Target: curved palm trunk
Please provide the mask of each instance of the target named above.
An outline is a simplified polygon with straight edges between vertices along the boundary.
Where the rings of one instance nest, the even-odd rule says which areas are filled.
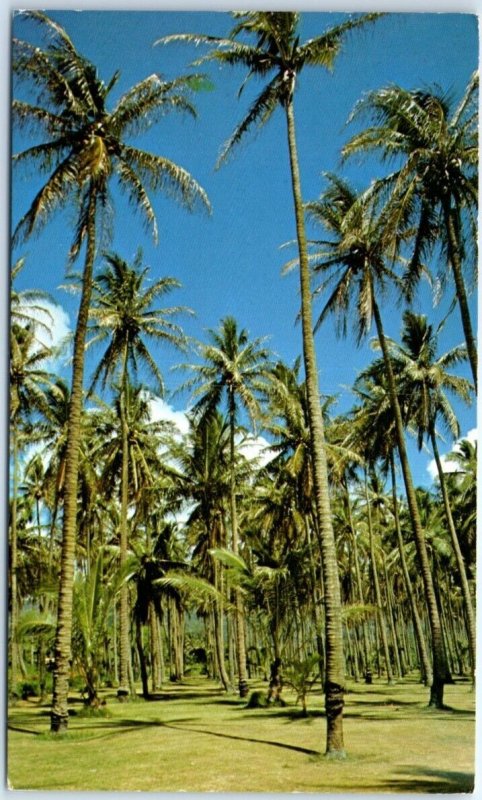
[[[390,402],[394,416],[398,448],[413,533],[420,565],[432,637],[433,671],[433,681],[431,687],[429,705],[439,708],[443,708],[444,684],[450,680],[450,676],[446,658],[440,616],[427,549],[405,444],[404,427],[397,395],[395,381],[390,356],[384,334],[382,321],[377,302],[373,300],[373,310],[379,341],[383,356],[388,384]]]
[[[51,732],[59,732],[66,730],[68,726],[68,696],[71,656],[73,584],[76,537],[78,476],[81,432],[81,417],[83,402],[84,353],[91,294],[96,241],[96,192],[92,190],[89,202],[87,230],[87,247],[82,282],[82,290],[74,341],[71,396],[69,405],[66,456],[60,578],[57,623],[54,654],[55,662],[53,677],[53,691],[51,715]]]
[[[365,471],[365,494],[367,506],[367,517],[369,536],[370,557],[377,610],[377,614],[382,642],[383,651],[386,668],[387,678],[388,685],[394,683],[389,651],[385,617],[381,594],[375,555],[374,537],[372,515],[368,492],[367,476]]]
[[[345,685],[340,588],[330,504],[324,429],[319,393],[317,366],[312,323],[311,290],[303,206],[297,151],[293,102],[290,96],[285,104],[292,185],[299,255],[300,275],[301,310],[304,361],[314,478],[314,492],[321,542],[325,605],[325,636],[326,646],[325,703],[327,721],[326,755],[344,756],[343,727],[343,714]]]
[[[460,579],[464,603],[469,645],[472,679],[475,680],[476,638],[476,626],[475,617],[465,565],[453,519],[450,504],[443,468],[440,458],[433,421],[430,425],[429,432],[440,484],[447,523],[455,556]]]
[[[247,661],[245,631],[244,605],[239,587],[235,587],[235,620],[236,650],[238,665],[238,686],[240,698],[246,697],[249,689],[247,679]],[[232,550],[236,556],[239,550],[239,542],[236,501],[236,492],[234,468],[235,458],[235,419],[234,398],[230,397],[229,406],[230,440],[230,506],[231,516]]]
[[[462,266],[458,241],[456,231],[455,211],[450,207],[450,201],[447,201],[443,207],[445,222],[448,238],[448,247],[449,259],[451,264],[464,334],[466,342],[467,350],[476,392],[477,392],[477,367],[478,363],[477,352],[477,348],[474,337],[468,304],[466,290],[462,272]]]
[[[393,451],[390,451],[390,463],[392,487],[392,494],[393,510],[397,540],[400,557],[400,562],[405,583],[405,587],[409,601],[411,610],[414,629],[419,655],[421,667],[422,679],[426,685],[431,686],[433,679],[432,669],[429,658],[422,623],[418,611],[416,599],[411,580],[405,555],[404,544],[402,536],[398,508],[397,489],[395,469],[395,463]]]
[[[214,604],[213,613],[216,662],[220,679],[226,692],[232,691],[232,687],[230,683],[225,663],[224,650],[223,619],[223,605],[221,600],[216,599]],[[222,593],[223,589],[222,569],[215,559],[214,564],[214,581],[216,589]]]

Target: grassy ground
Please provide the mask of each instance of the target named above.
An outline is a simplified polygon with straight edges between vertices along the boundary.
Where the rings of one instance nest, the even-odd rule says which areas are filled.
[[[34,700],[22,701],[10,709],[8,744],[8,777],[12,788],[43,790],[189,791],[258,792],[466,792],[472,790],[474,767],[474,717],[475,695],[467,682],[446,687],[446,701],[452,711],[428,710],[426,688],[408,680],[390,687],[379,681],[370,686],[353,684],[346,699],[345,730],[346,760],[339,762],[323,758],[325,728],[322,694],[312,693],[308,699],[309,717],[302,718],[291,694],[285,690],[286,708],[248,709],[237,697],[224,695],[216,685],[204,678],[192,678],[179,685],[171,685],[149,702],[139,700],[123,704],[118,703],[113,692],[107,693],[105,716],[84,717],[80,698],[73,698],[69,732],[61,738],[49,735],[49,709]]]

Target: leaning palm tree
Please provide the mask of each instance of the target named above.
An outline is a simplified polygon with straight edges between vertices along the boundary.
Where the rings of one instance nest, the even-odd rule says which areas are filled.
[[[419,450],[423,445],[424,436],[429,438],[436,464],[446,520],[457,564],[465,607],[472,672],[475,668],[476,638],[475,616],[467,576],[466,568],[453,517],[444,470],[439,451],[436,426],[439,421],[455,440],[460,436],[460,426],[447,394],[451,393],[467,403],[470,401],[470,383],[465,379],[450,372],[450,368],[465,359],[467,354],[466,346],[458,346],[437,357],[437,333],[424,316],[406,310],[403,317],[402,344],[398,345],[390,340],[389,344],[400,390],[405,400],[407,417],[417,429]]]
[[[477,388],[477,350],[469,310],[463,272],[468,245],[475,247],[477,239],[478,161],[478,75],[474,73],[459,104],[454,108],[447,95],[436,91],[411,91],[395,86],[386,87],[368,94],[355,108],[352,118],[366,113],[373,124],[353,137],[342,150],[345,157],[355,153],[379,151],[385,161],[396,162],[397,170],[377,183],[377,187],[390,190],[389,212],[395,227],[402,221],[413,220],[416,226],[414,245],[408,268],[407,283],[413,289],[421,273],[423,257],[442,236],[448,263],[452,272],[474,383]]]
[[[352,302],[357,306],[354,322],[358,344],[367,335],[374,320],[383,360],[383,365],[399,455],[410,514],[413,536],[416,546],[422,574],[432,636],[433,674],[429,704],[443,708],[443,691],[449,675],[445,654],[439,608],[405,442],[404,424],[389,347],[385,334],[379,303],[388,290],[391,283],[403,290],[403,285],[385,256],[388,247],[396,254],[398,241],[404,234],[397,229],[394,233],[386,214],[370,191],[358,194],[343,180],[335,176],[328,176],[328,187],[319,200],[309,206],[310,213],[327,229],[330,238],[323,245],[323,249],[313,261],[314,272],[322,277],[318,292],[331,290],[317,322],[316,329],[331,312],[336,314],[340,324],[339,331],[346,335],[348,314]]]
[[[238,518],[236,496],[236,455],[235,438],[240,406],[247,412],[253,424],[260,415],[259,393],[268,376],[269,354],[261,338],[250,341],[246,329],[239,329],[234,317],[227,317],[221,321],[219,330],[208,330],[210,344],[198,344],[198,351],[203,363],[182,366],[193,371],[194,376],[185,383],[186,387],[194,388],[193,397],[198,398],[193,409],[194,417],[210,419],[225,399],[227,408],[230,442],[229,449],[231,546],[234,554],[238,555],[239,545]],[[236,634],[240,696],[244,697],[248,693],[243,602],[241,592],[236,587]]]
[[[344,754],[342,719],[344,700],[344,677],[340,595],[329,498],[323,422],[320,408],[317,366],[312,328],[311,295],[303,204],[296,138],[294,95],[298,76],[305,67],[316,66],[331,69],[348,32],[376,18],[376,14],[363,15],[346,21],[301,44],[298,33],[299,13],[254,11],[234,15],[238,21],[227,39],[195,34],[183,34],[166,37],[159,42],[181,41],[207,44],[212,50],[202,59],[248,68],[248,78],[257,77],[267,81],[245,116],[226,143],[221,154],[220,161],[225,159],[248,131],[267,122],[278,107],[282,108],[286,119],[288,145],[299,257],[303,349],[308,401],[310,430],[313,453],[316,505],[322,537],[326,619],[327,667],[325,684],[327,717],[327,754],[335,756]]]
[[[164,112],[172,110],[195,114],[185,92],[194,84],[189,76],[165,83],[156,75],[152,75],[137,84],[123,95],[112,110],[108,110],[107,99],[119,76],[116,72],[107,84],[100,79],[94,66],[78,52],[65,30],[42,12],[24,12],[23,18],[38,23],[48,42],[44,49],[18,39],[13,42],[13,68],[15,75],[26,82],[33,92],[33,102],[18,99],[13,102],[13,120],[21,126],[32,125],[39,131],[42,141],[13,157],[16,166],[29,162],[48,178],[15,229],[14,242],[27,238],[70,200],[78,208],[77,224],[70,254],[73,261],[84,248],[85,256],[81,295],[74,339],[71,397],[69,414],[64,503],[62,553],[51,728],[54,733],[63,730],[68,726],[67,700],[71,649],[73,567],[76,529],[78,462],[84,364],[84,351],[92,287],[93,271],[98,241],[100,216],[108,208],[110,180],[115,176],[155,236],[157,232],[154,212],[148,191],[166,190],[191,210],[197,204],[208,207],[207,196],[190,174],[167,158],[143,151],[127,143],[126,136],[147,129]]]

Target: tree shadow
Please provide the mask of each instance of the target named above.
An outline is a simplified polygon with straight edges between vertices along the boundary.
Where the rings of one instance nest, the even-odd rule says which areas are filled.
[[[290,750],[312,756],[320,756],[322,752],[299,746],[271,740],[267,740],[241,736],[213,731],[199,728],[190,728],[170,723],[161,723],[165,727],[180,731],[187,731],[193,733],[240,741],[242,741]]]
[[[386,780],[382,782],[386,790],[401,792],[448,793],[468,793],[474,790],[474,774],[470,772],[460,772],[452,770],[444,770],[427,767],[416,767],[408,766],[401,768],[414,777],[401,778]]]

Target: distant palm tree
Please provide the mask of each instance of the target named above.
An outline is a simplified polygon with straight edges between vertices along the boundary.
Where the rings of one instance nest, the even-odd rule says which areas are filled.
[[[219,161],[224,160],[232,150],[254,126],[262,126],[269,120],[276,109],[281,108],[285,114],[299,257],[302,332],[314,474],[316,505],[322,539],[326,619],[327,669],[325,682],[327,718],[327,754],[335,756],[344,754],[342,716],[343,712],[344,678],[341,605],[334,538],[331,519],[323,424],[319,399],[318,375],[312,327],[311,294],[303,204],[296,138],[294,95],[298,76],[306,66],[316,66],[331,69],[348,33],[377,18],[377,14],[360,15],[328,30],[319,36],[300,44],[298,12],[251,12],[233,14],[238,21],[227,39],[197,34],[181,34],[165,37],[160,42],[180,41],[207,44],[212,49],[201,61],[211,60],[234,66],[242,66],[248,69],[247,78],[256,77],[267,81],[242,120],[224,146]],[[250,37],[255,44],[248,44]]]
[[[388,213],[395,228],[410,221],[415,222],[416,230],[413,252],[408,265],[407,284],[412,289],[422,273],[422,258],[442,236],[455,285],[474,383],[477,388],[477,350],[468,305],[463,273],[464,258],[467,254],[467,240],[464,236],[464,216],[469,220],[469,238],[474,249],[477,241],[478,159],[478,75],[474,72],[459,103],[454,109],[447,95],[436,91],[416,90],[410,91],[397,86],[391,86],[368,93],[355,108],[352,119],[366,113],[373,124],[353,137],[343,149],[344,157],[361,152],[380,151],[385,161],[394,161],[397,166],[394,172],[379,182],[379,187],[389,189]]]
[[[42,12],[24,12],[23,18],[39,23],[49,43],[45,49],[17,39],[13,42],[13,71],[33,87],[35,99],[33,103],[15,99],[13,105],[13,119],[20,125],[34,125],[42,134],[43,140],[14,157],[15,166],[30,161],[40,173],[47,173],[48,178],[15,229],[14,241],[27,238],[71,199],[78,208],[77,226],[70,254],[71,260],[76,259],[85,243],[85,260],[82,278],[82,290],[75,332],[65,478],[62,557],[51,727],[54,733],[68,726],[67,700],[70,665],[72,613],[73,558],[76,532],[78,461],[84,365],[84,350],[92,288],[92,278],[97,246],[99,215],[108,208],[108,190],[111,178],[116,177],[137,210],[143,214],[145,221],[157,235],[155,216],[147,190],[167,190],[190,209],[197,203],[208,207],[207,196],[189,173],[166,158],[146,152],[126,143],[126,135],[144,130],[159,118],[161,112],[176,111],[195,113],[185,93],[194,84],[189,76],[165,83],[156,75],[149,76],[124,94],[111,112],[107,107],[107,97],[120,76],[117,72],[106,85],[98,76],[95,67],[78,52],[65,30]]]
[[[19,441],[21,424],[32,423],[35,413],[45,411],[47,407],[47,392],[53,376],[45,368],[45,362],[52,354],[51,349],[39,343],[31,327],[22,327],[14,322],[12,327],[10,341],[10,419],[12,462],[12,498],[10,522],[10,550],[9,557],[10,599],[10,645],[11,667],[10,689],[14,689],[18,674],[18,654],[16,638],[16,628],[18,620],[17,589],[17,509],[19,474]],[[30,439],[34,438],[30,430]]]
[[[454,411],[447,396],[447,391],[466,402],[470,401],[470,382],[447,371],[467,357],[466,346],[458,346],[437,357],[437,333],[424,316],[406,310],[403,317],[402,346],[388,340],[400,391],[405,400],[407,419],[417,428],[419,450],[422,446],[424,437],[429,437],[436,464],[446,519],[457,564],[465,606],[472,670],[475,670],[476,638],[475,616],[467,576],[466,568],[454,522],[444,471],[438,446],[436,426],[439,420],[455,439],[460,436],[460,427]]]
[[[269,354],[262,339],[249,340],[247,331],[239,328],[234,317],[227,317],[221,321],[219,329],[207,331],[211,343],[198,345],[198,352],[204,362],[200,364],[182,365],[194,372],[193,378],[186,380],[185,387],[194,388],[193,399],[198,398],[193,408],[194,418],[211,418],[225,399],[227,408],[230,442],[230,503],[231,545],[233,553],[237,556],[239,548],[239,537],[236,495],[235,450],[235,437],[240,405],[247,412],[253,423],[259,418],[261,409],[258,398],[263,382],[267,380],[269,365]],[[244,697],[248,693],[244,616],[242,595],[236,587],[236,633],[240,696]]]

